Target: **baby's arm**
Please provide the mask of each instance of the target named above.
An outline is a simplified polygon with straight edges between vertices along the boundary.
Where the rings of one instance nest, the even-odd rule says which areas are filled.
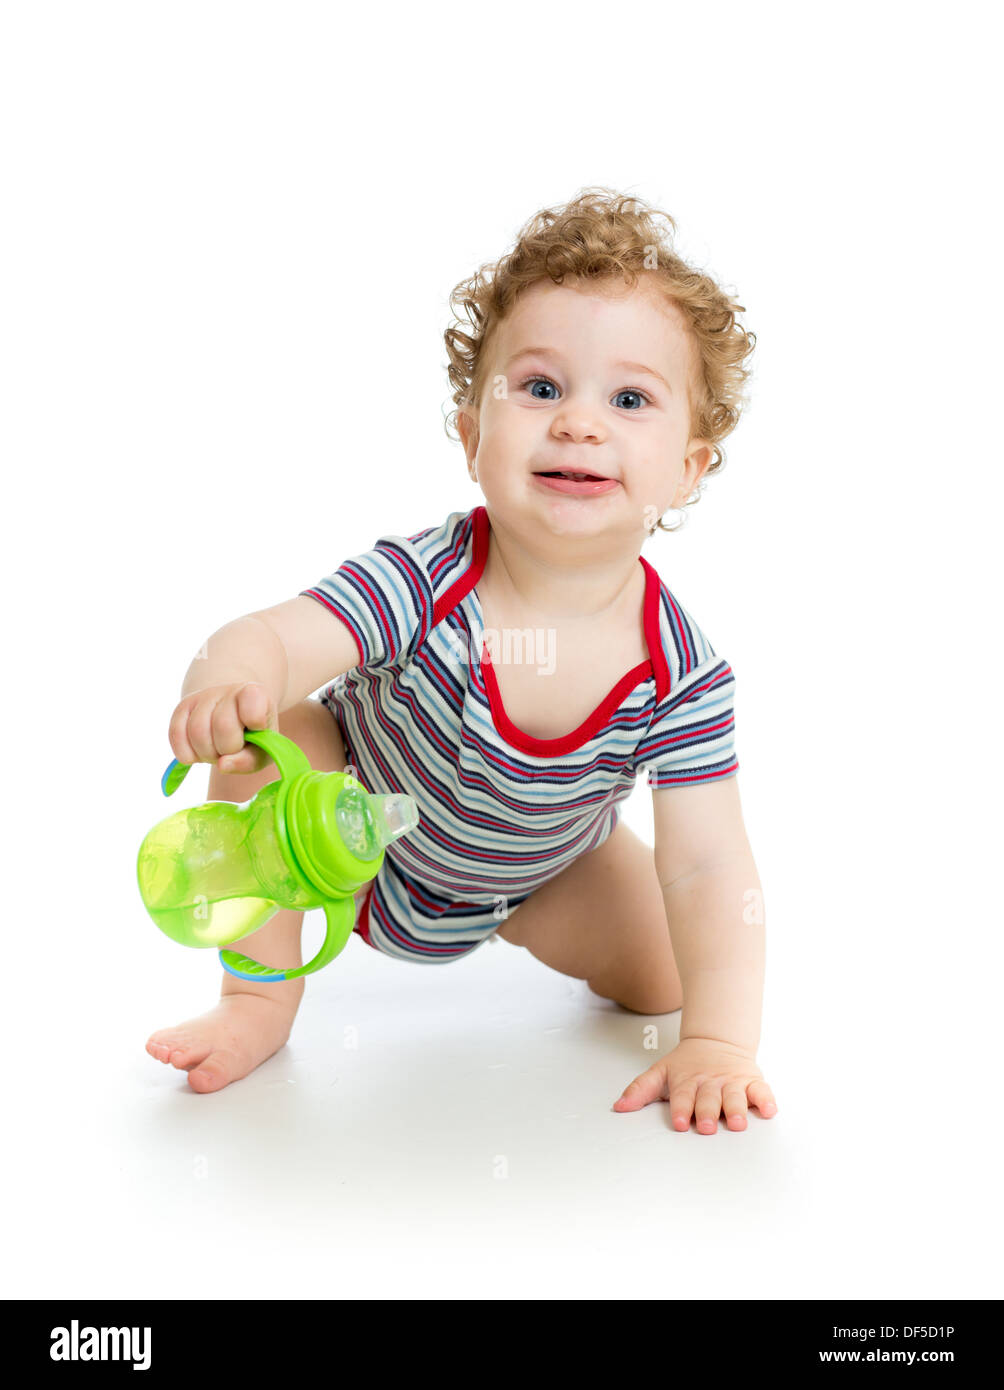
[[[348,627],[313,599],[301,595],[271,607],[231,621],[209,637],[189,667],[183,683],[181,699],[171,720],[170,740],[180,762],[217,761],[225,773],[255,772],[269,760],[263,752],[250,744],[238,750],[237,731],[249,728],[275,728],[279,714],[294,706],[319,687],[358,664],[361,655]]]
[[[745,830],[736,776],[715,781],[654,791],[655,861],[666,909],[673,949],[684,991],[680,1036],[716,1039],[755,1054],[759,1043],[764,971],[765,941],[761,884]]]
[[[209,778],[209,800],[243,801],[254,795],[276,769],[250,777],[228,777],[226,772],[249,773],[260,771],[250,758],[262,751],[244,743],[246,729],[277,728],[293,737],[316,770],[335,770],[335,743],[344,758],[334,721],[321,708],[288,711],[319,685],[358,664],[360,656],[351,632],[338,618],[307,597],[299,597],[228,623],[208,639],[185,677],[182,699],[171,720],[170,742],[179,761],[217,763]],[[145,1048],[157,1061],[186,1071],[193,1091],[213,1092],[248,1074],[286,1042],[305,986],[302,978],[268,984],[223,974],[219,1002],[206,1013],[150,1035]],[[302,912],[284,908],[248,939],[229,943],[237,950],[249,949],[255,958],[276,966],[299,964]]]
[[[715,1132],[722,1110],[730,1128],[745,1129],[748,1102],[756,1105],[762,1116],[776,1112],[773,1096],[754,1060],[759,1042],[764,974],[765,938],[761,885],[744,826],[736,776],[700,784],[654,790],[655,858],[675,958],[684,992],[679,1046],[629,1085],[617,1105],[627,1110],[663,1097],[671,1101],[673,1127],[686,1130],[694,1113],[699,1132]]]

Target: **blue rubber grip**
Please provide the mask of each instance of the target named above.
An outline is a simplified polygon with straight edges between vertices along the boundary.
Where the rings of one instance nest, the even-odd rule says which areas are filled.
[[[261,970],[255,973],[242,971],[228,964],[224,957],[224,952],[219,951],[220,961],[225,971],[235,977],[252,981],[259,981],[268,983],[284,981],[287,977],[285,973],[280,971],[268,972]]]

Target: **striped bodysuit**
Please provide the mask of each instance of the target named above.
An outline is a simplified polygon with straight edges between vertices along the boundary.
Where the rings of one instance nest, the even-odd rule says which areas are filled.
[[[649,658],[625,674],[579,728],[560,738],[540,740],[521,732],[507,717],[487,648],[476,586],[488,554],[491,521],[481,505],[407,538],[388,534],[304,593],[322,604],[351,630],[359,650],[360,663],[324,688],[320,699],[338,721],[349,763],[366,790],[411,794],[420,809],[419,825],[387,847],[380,871],[369,887],[355,928],[371,946],[400,959],[428,962],[450,961],[480,946],[533,891],[609,836],[640,771],[654,789],[733,776],[739,767],[734,748],[734,675],[647,561],[643,620]]]

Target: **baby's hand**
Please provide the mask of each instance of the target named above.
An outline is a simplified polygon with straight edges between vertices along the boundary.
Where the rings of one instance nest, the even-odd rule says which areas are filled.
[[[717,1133],[719,1116],[724,1109],[728,1129],[740,1130],[746,1129],[747,1102],[755,1106],[764,1118],[770,1118],[778,1110],[773,1096],[753,1056],[736,1046],[713,1039],[689,1037],[631,1082],[612,1107],[619,1112],[635,1110],[659,1099],[670,1101],[673,1128],[687,1131],[694,1112],[699,1133]]]
[[[201,761],[217,763],[219,770],[226,773],[251,773],[259,770],[270,761],[264,751],[251,744],[244,745],[244,730],[278,729],[278,713],[274,702],[265,686],[255,682],[240,682],[211,686],[185,696],[177,706],[170,721],[169,740],[175,756],[180,763],[191,764]]]

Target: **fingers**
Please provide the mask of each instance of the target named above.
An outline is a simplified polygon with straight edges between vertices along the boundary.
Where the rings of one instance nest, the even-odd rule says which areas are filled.
[[[674,1086],[670,1099],[672,1123],[674,1128],[679,1131],[689,1130],[691,1117],[693,1113],[697,1091],[696,1083],[685,1083]]]
[[[637,1110],[656,1100],[668,1098],[668,1078],[664,1067],[657,1064],[633,1080],[614,1104],[614,1110],[625,1111]]]
[[[207,691],[199,692],[181,703],[188,705],[184,736],[194,755],[187,760],[190,762],[215,762],[217,757],[212,735],[212,721],[215,707],[226,696],[226,687],[217,687]]]
[[[230,722],[226,732],[233,738],[232,731],[236,731],[237,745],[226,747],[216,738],[216,746],[221,755],[218,764],[219,770],[228,773],[256,773],[269,762],[268,755],[254,744],[244,744],[244,730],[278,729],[277,712],[265,688],[257,683],[248,683],[238,690],[232,706],[228,706],[227,717]]]
[[[219,771],[227,773],[254,773],[268,762],[267,755],[253,744],[245,744],[245,729],[260,729],[268,723],[271,712],[269,697],[262,687],[255,685],[241,687],[234,698],[221,700],[214,708],[212,718],[212,741],[218,755],[217,764]]]
[[[726,1122],[726,1127],[731,1130],[744,1130],[747,1126],[747,1102],[746,1091],[740,1083],[728,1083],[722,1088],[721,1106]]]
[[[207,688],[185,697],[173,712],[169,727],[169,742],[178,761],[189,765],[198,762],[220,763],[220,771],[238,773],[256,772],[267,764],[268,759],[263,751],[251,745],[245,746],[246,730],[278,729],[278,711],[266,687],[256,682],[244,682]]]
[[[239,753],[221,757],[216,764],[221,772],[229,774],[243,774],[256,772],[268,763],[269,759],[263,750],[254,745],[248,744]]]
[[[745,1091],[739,1083],[723,1084],[708,1079],[699,1085],[693,1081],[680,1083],[673,1087],[670,1098],[672,1124],[676,1131],[685,1131],[689,1129],[691,1117],[695,1118],[698,1133],[707,1134],[717,1133],[720,1114],[724,1111],[728,1129],[745,1129],[747,1111]]]
[[[706,1134],[717,1133],[720,1115],[724,1114],[727,1128],[735,1132],[747,1129],[748,1098],[753,1101],[752,1093],[760,1088],[769,1095],[769,1089],[764,1082],[754,1082],[745,1087],[740,1079],[723,1083],[712,1080],[704,1081],[696,1091],[696,1097],[692,1088],[685,1086],[675,1089],[671,1099],[674,1128],[681,1129],[689,1128],[690,1114],[694,1113],[698,1133]]]
[[[259,683],[247,683],[237,691],[236,711],[243,728],[257,730],[265,728],[275,729],[277,725],[277,716],[267,690]]]
[[[210,722],[211,744],[218,758],[240,753],[244,746],[244,737],[245,727],[238,715],[239,693],[236,698],[223,698],[212,707]]]
[[[766,1118],[774,1115],[778,1109],[771,1089],[764,1080],[757,1080],[748,1084],[746,1092],[749,1102],[759,1110],[761,1116]]]
[[[168,736],[170,745],[175,756],[180,763],[187,765],[195,764],[199,759],[188,737],[188,720],[192,702],[192,697],[181,701],[174,711],[170,720]]]
[[[769,1086],[761,1078],[745,1084],[742,1077],[713,1080],[686,1079],[670,1083],[668,1070],[656,1065],[631,1082],[613,1108],[619,1112],[637,1110],[657,1099],[669,1099],[672,1125],[675,1131],[688,1131],[693,1117],[699,1134],[712,1134],[718,1131],[720,1117],[724,1114],[726,1127],[734,1132],[748,1128],[748,1107],[753,1104],[764,1118],[776,1113],[777,1107]]]
[[[697,1131],[705,1134],[717,1132],[722,1103],[722,1088],[720,1082],[706,1081],[698,1088],[696,1101],[694,1109]]]

